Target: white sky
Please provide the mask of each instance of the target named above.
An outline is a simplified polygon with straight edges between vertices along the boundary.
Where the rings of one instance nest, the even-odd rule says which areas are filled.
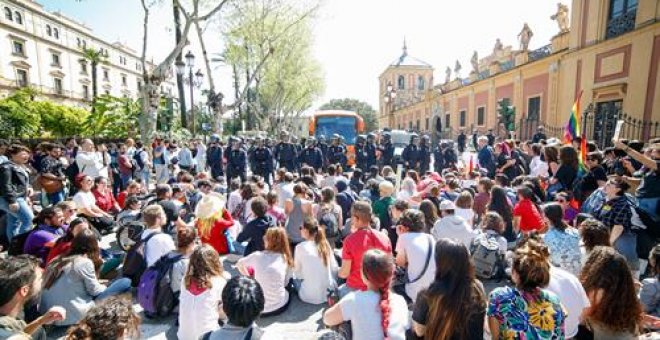
[[[407,41],[409,54],[435,66],[435,79],[444,79],[444,69],[459,59],[465,71],[470,68],[469,61],[475,49],[481,58],[491,52],[496,38],[500,37],[504,44],[518,48],[517,35],[526,21],[534,32],[529,48],[533,49],[550,43],[550,38],[558,32],[557,24],[549,18],[555,12],[557,2],[553,0],[462,0],[458,1],[436,0],[324,0],[323,5],[315,23],[315,55],[324,69],[327,92],[315,103],[316,108],[332,98],[353,97],[367,102],[377,109],[378,101],[378,76],[389,64],[400,56],[404,37]],[[41,0],[48,10],[57,10],[84,22],[102,37],[110,41],[122,41],[139,52],[141,46],[142,28],[142,12],[138,0],[87,0],[80,2],[69,0]],[[173,45],[172,9],[164,6],[155,10],[151,20],[149,54],[159,60]],[[230,98],[233,93],[231,80],[227,67],[219,67],[215,72],[216,85]],[[208,35],[206,43],[210,53],[221,51],[222,43],[216,32]],[[195,38],[192,45],[193,53],[201,55]],[[571,1],[563,0],[570,7]]]

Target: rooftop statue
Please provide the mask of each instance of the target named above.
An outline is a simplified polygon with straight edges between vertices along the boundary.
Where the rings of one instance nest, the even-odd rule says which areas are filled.
[[[499,52],[503,51],[503,45],[500,39],[498,38],[497,37],[496,42],[493,50],[493,54],[495,54],[495,55]]]
[[[479,72],[479,63],[478,54],[476,50],[475,50],[472,56],[471,61],[471,63],[473,70],[471,71],[478,74]]]
[[[448,66],[447,65],[445,72],[446,77],[445,79],[445,83],[449,83],[451,79],[451,68]]]
[[[454,72],[456,76],[457,79],[460,78],[460,72],[462,68],[462,67],[459,61],[457,60],[454,68]]]
[[[557,12],[549,18],[551,18],[551,20],[556,20],[559,27],[560,33],[563,33],[568,31],[569,30],[568,15],[569,10],[567,6],[561,3],[557,3]]]
[[[528,51],[529,43],[533,35],[533,33],[527,23],[525,23],[522,30],[521,31],[518,36],[520,43],[520,50],[523,51]]]

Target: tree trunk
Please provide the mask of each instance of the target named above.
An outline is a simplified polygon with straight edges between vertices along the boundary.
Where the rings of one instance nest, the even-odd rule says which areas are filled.
[[[91,113],[94,114],[95,110],[95,105],[96,99],[98,95],[98,86],[97,81],[98,83],[97,77],[98,79],[97,70],[98,64],[95,60],[91,62],[92,82],[92,102]]]
[[[177,73],[176,77],[178,93],[179,97],[179,103],[181,119],[181,126],[184,128],[188,128],[187,114],[185,93],[184,84],[184,76]],[[175,45],[178,45],[181,39],[180,15],[178,2],[174,1],[173,4],[173,10],[175,26]],[[182,53],[179,53],[176,58],[176,62],[183,62]],[[192,102],[191,107],[192,109]]]

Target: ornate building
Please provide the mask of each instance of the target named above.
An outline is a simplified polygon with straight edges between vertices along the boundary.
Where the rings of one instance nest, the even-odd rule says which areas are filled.
[[[139,57],[135,51],[120,43],[110,43],[98,37],[87,27],[59,13],[48,13],[37,1],[27,0],[0,0],[0,68],[0,97],[5,96],[20,87],[30,86],[51,99],[68,105],[85,106],[91,101],[92,95],[91,63],[83,58],[82,48],[91,48],[102,51],[107,61],[98,66],[98,93],[135,98],[139,95],[139,89],[142,85],[142,68]],[[162,84],[161,92],[171,95],[175,84],[169,81]]]
[[[381,116],[379,121],[382,127],[401,128],[415,128],[420,131],[438,132],[448,139],[454,136],[461,130],[485,132],[489,128],[498,129],[498,103],[505,98],[516,108],[516,132],[520,138],[528,138],[538,125],[546,125],[552,135],[560,135],[575,100],[581,91],[587,137],[607,144],[613,132],[613,122],[624,117],[638,126],[630,138],[646,138],[660,134],[657,123],[660,119],[660,75],[658,68],[660,61],[660,0],[607,0],[601,1],[573,0],[570,15],[566,6],[560,5],[552,20],[557,20],[559,31],[546,46],[531,51],[504,46],[498,39],[491,54],[480,59],[475,53],[471,61],[472,67],[467,77],[452,76],[448,66],[443,84],[432,84],[412,103],[401,103],[392,107],[386,105],[386,99],[392,97],[384,83],[397,70],[392,64],[380,77]],[[462,69],[458,61],[454,71]],[[520,41],[524,47],[528,41]]]

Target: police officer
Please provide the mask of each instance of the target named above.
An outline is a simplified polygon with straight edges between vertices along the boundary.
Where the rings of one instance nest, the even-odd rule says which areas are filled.
[[[246,180],[247,174],[247,154],[245,150],[241,147],[241,143],[239,139],[232,136],[229,140],[231,151],[228,152],[227,157],[227,183],[231,183],[231,180],[236,177],[240,177],[243,184]]]
[[[461,154],[464,152],[465,148],[466,140],[466,136],[463,129],[462,128],[459,135],[457,138],[457,145],[459,153]]]
[[[488,145],[491,147],[493,147],[495,142],[495,135],[493,133],[493,129],[488,129],[488,134],[486,135],[488,139]]]
[[[452,143],[442,143],[445,144],[443,148],[444,163],[446,168],[455,169],[457,169],[458,156],[455,150],[451,144]]]
[[[316,142],[314,137],[309,137],[306,141],[307,146],[302,152],[300,158],[300,162],[301,166],[306,165],[312,167],[315,171],[320,172],[323,165],[323,157],[320,149],[316,146]]]
[[[432,150],[431,151],[431,146],[430,137],[427,135],[423,135],[421,139],[421,143],[419,149],[419,158],[420,166],[419,170],[421,175],[425,174],[429,170]]]
[[[547,137],[545,133],[544,132],[544,127],[542,126],[538,126],[537,131],[534,135],[532,139],[532,143],[539,143],[543,140],[547,140]]]
[[[382,135],[381,140],[381,144],[379,148],[381,155],[380,159],[381,167],[387,166],[396,167],[392,163],[394,156],[394,148],[391,141],[391,134],[389,131],[385,131]]]
[[[375,139],[376,137],[374,133],[370,133],[367,135],[367,139],[365,147],[366,161],[366,169],[370,169],[372,166],[377,165],[376,152],[377,148],[375,144]]]
[[[402,158],[404,162],[404,167],[408,170],[414,169],[418,171],[420,163],[419,137],[417,134],[413,133],[410,138],[410,143],[404,149],[402,153]]]
[[[367,138],[363,135],[358,135],[356,139],[355,150],[356,163],[356,167],[363,170],[368,169],[367,164],[367,154],[365,144]]]
[[[328,164],[328,148],[329,148],[326,142],[326,137],[323,135],[319,135],[317,143],[317,146],[320,150],[322,154],[323,164],[324,171]]]
[[[223,150],[220,144],[220,137],[216,134],[211,136],[209,144],[206,151],[206,157],[208,166],[211,168],[211,177],[215,180],[224,175],[223,166]]]
[[[288,171],[293,173],[296,169],[296,160],[298,155],[295,146],[291,143],[287,131],[280,131],[280,141],[275,147],[274,155],[279,163],[279,167],[284,167]]]
[[[256,173],[256,165],[254,159],[254,150],[255,152],[257,146],[255,141],[254,143],[251,138],[246,139],[247,143],[246,142],[247,149],[248,163],[250,167],[250,171],[253,173]]]
[[[341,137],[337,134],[332,135],[332,144],[328,148],[327,158],[328,164],[340,164],[344,169],[346,166],[346,150],[341,144]]]
[[[441,143],[436,145],[433,152],[434,158],[434,171],[438,173],[438,174],[442,174],[442,172],[446,167],[445,162],[443,144],[445,143]]]
[[[291,142],[293,145],[295,149],[296,158],[294,159],[296,172],[297,171],[299,171],[301,166],[300,161],[300,156],[304,148],[303,145],[298,137],[292,134],[291,138]]]
[[[264,181],[270,185],[270,178],[273,171],[273,158],[271,150],[266,147],[264,143],[263,138],[259,136],[255,140],[255,147],[253,151],[253,156],[254,168],[253,173],[260,176],[264,178]]]

